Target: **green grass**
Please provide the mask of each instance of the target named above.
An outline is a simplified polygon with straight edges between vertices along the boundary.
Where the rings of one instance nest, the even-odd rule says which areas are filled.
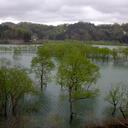
[[[66,42],[75,43],[84,43],[90,45],[109,45],[122,46],[127,46],[128,44],[124,43],[117,42],[111,41],[85,41],[71,40],[38,40],[39,43],[62,43]]]

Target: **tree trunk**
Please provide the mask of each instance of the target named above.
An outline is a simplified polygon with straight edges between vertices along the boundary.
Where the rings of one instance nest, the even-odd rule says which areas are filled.
[[[71,95],[72,91],[71,87],[69,87],[69,99],[70,111],[70,118],[69,122],[71,125],[73,118],[73,110],[72,99]]]
[[[42,68],[44,68],[42,63],[41,77],[41,91],[43,91],[43,85],[44,73],[44,69]]]
[[[16,116],[15,107],[16,106],[12,106],[12,115],[15,116]]]
[[[124,119],[126,120],[126,116],[125,116],[124,112],[120,106],[120,112],[121,112]]]
[[[7,96],[5,96],[4,107],[4,117],[7,118]]]
[[[11,106],[12,104],[11,109],[12,114],[15,118],[16,114],[16,109],[15,111],[17,104],[18,100],[17,102],[12,96],[11,98]]]
[[[116,109],[116,105],[114,105],[114,110],[113,108],[112,116],[115,116]]]
[[[70,102],[70,125],[72,123],[73,117],[73,113],[72,106],[72,102]]]
[[[43,73],[41,76],[41,91],[43,91]]]

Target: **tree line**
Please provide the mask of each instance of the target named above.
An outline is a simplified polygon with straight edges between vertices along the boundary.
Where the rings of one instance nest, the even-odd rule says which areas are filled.
[[[100,40],[107,41],[112,41],[123,42],[128,43],[128,23],[119,25],[121,24],[99,25],[95,25],[91,23],[81,22],[80,22],[73,24],[66,24],[55,26],[49,25],[37,24],[25,22],[23,22],[16,24],[8,22],[0,24],[0,40],[6,40],[4,41],[11,40],[18,40],[29,41],[35,39],[40,39],[59,40],[74,40],[93,41],[102,41]]]

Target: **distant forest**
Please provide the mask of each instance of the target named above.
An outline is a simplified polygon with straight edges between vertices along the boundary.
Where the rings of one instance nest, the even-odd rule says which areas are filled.
[[[80,22],[73,24],[66,24],[55,26],[50,25],[36,24],[27,22],[23,22],[16,24],[9,22],[4,23],[0,24],[0,41],[18,40],[29,41],[41,39],[58,40],[74,40],[93,41],[114,41],[128,43],[128,23],[126,24],[121,24],[101,25],[95,25],[91,23],[81,22]]]

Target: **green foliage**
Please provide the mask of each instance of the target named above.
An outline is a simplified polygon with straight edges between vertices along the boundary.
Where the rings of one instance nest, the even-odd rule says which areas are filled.
[[[51,59],[50,49],[48,48],[51,48],[46,45],[44,45],[38,48],[37,56],[32,59],[32,65],[31,65],[33,70],[34,70],[38,77],[40,77],[41,85],[41,91],[45,85],[47,85],[48,80],[50,79],[49,75],[51,70],[53,69],[54,65]]]
[[[7,116],[8,114],[8,108],[9,110],[11,109],[12,114],[15,115],[16,113],[16,111],[15,111],[20,99],[26,94],[34,94],[38,92],[33,88],[32,80],[27,76],[27,74],[23,71],[18,69],[10,68],[0,68],[0,99],[1,103],[0,101],[0,106],[4,115]]]
[[[58,78],[62,79],[62,85],[65,87],[71,86],[68,84],[72,84],[71,82],[73,82],[73,88],[73,89],[85,86],[88,83],[93,82],[95,81],[97,77],[98,67],[93,64],[91,64],[89,60],[84,57],[86,56],[82,56],[78,51],[74,50],[75,51],[68,51],[71,53],[65,53],[65,55],[63,57],[59,66],[58,73]]]
[[[89,90],[85,91],[81,92],[83,91],[79,92],[73,92],[72,97],[75,101],[76,100],[78,99],[78,100],[82,99],[80,100],[90,98],[95,98],[99,93],[99,89],[92,89],[94,90]]]
[[[31,32],[28,30],[22,27],[17,27],[15,31],[16,35],[16,37],[15,38],[20,40],[24,40],[26,42],[31,40]]]
[[[73,108],[72,110],[73,105],[73,101],[83,99],[94,97],[96,96],[98,91],[91,90],[90,86],[94,83],[95,83],[99,75],[99,68],[95,65],[90,62],[86,57],[86,49],[88,48],[86,45],[79,43],[80,44],[76,43],[67,42],[63,43],[48,43],[43,45],[42,47],[49,47],[50,49],[51,50],[47,52],[53,53],[50,55],[46,54],[44,48],[44,51],[40,49],[38,50],[38,54],[43,56],[41,57],[44,58],[44,56],[47,56],[47,58],[54,58],[54,63],[56,63],[57,73],[57,81],[60,86],[61,84],[61,88],[63,88],[67,91],[69,100],[70,108],[70,121],[72,121],[73,117]],[[40,54],[41,53],[43,54]]]
[[[20,49],[16,47],[17,48],[13,48],[13,52],[14,56],[16,55],[20,55],[21,54],[21,50]]]

